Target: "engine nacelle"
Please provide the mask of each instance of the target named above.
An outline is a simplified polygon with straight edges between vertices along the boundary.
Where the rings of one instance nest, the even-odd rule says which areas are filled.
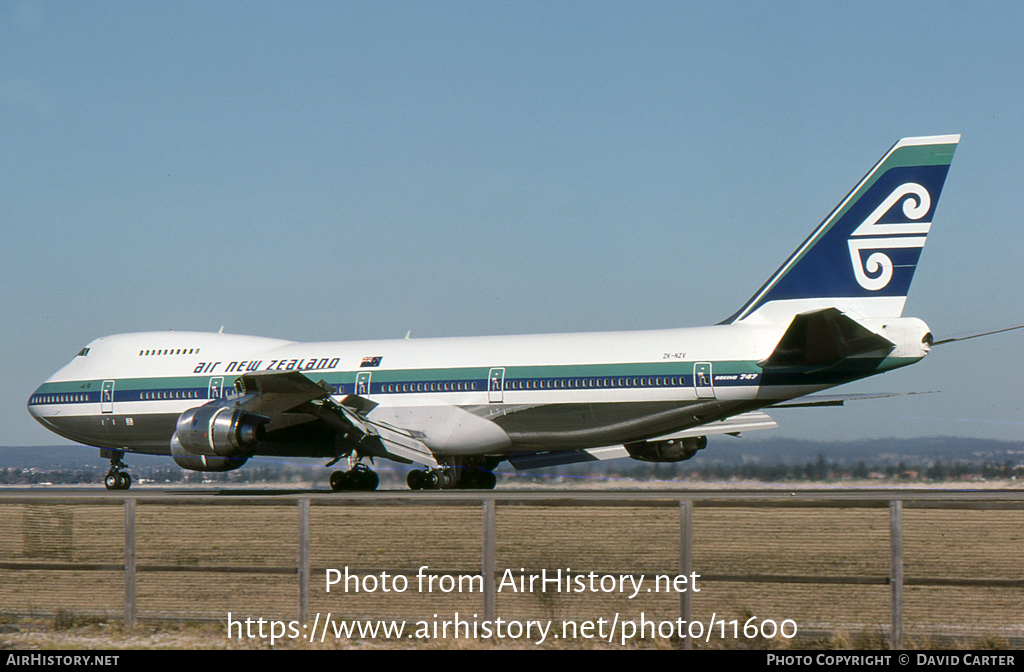
[[[707,436],[699,436],[657,441],[648,441],[626,444],[625,447],[631,457],[636,460],[648,462],[676,462],[691,459],[700,450],[704,449],[707,445]]]
[[[203,455],[197,455],[187,452],[180,443],[177,432],[172,437],[170,444],[172,457],[177,465],[185,469],[208,472],[223,472],[237,469],[246,463],[247,457],[234,458],[216,457],[210,457]]]
[[[251,457],[257,444],[265,435],[264,425],[268,422],[268,418],[248,413],[239,409],[216,404],[209,404],[184,411],[177,421],[175,434],[178,445],[188,454],[211,457],[246,458]]]

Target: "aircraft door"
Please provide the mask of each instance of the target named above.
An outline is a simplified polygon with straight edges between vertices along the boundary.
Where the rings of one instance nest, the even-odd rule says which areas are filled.
[[[115,381],[111,380],[103,381],[101,391],[101,413],[113,413],[113,405]]]
[[[694,364],[694,385],[697,398],[715,398],[715,393],[712,381],[712,363],[708,362],[700,362]]]
[[[357,374],[355,386],[355,395],[366,396],[370,395],[371,385],[371,372],[361,372]]]
[[[505,368],[492,368],[489,373],[488,382],[488,399],[489,403],[503,403],[503,387]]]
[[[221,398],[223,391],[223,384],[224,378],[222,377],[210,378],[208,398],[212,400]]]

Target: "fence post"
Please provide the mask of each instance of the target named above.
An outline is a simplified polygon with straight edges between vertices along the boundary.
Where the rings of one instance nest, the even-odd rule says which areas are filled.
[[[692,511],[693,505],[692,500],[681,500],[680,505],[680,573],[688,577],[692,574],[692,538],[693,534],[692,521]],[[692,599],[691,586],[684,592],[680,593],[680,616],[682,623],[689,624],[692,616]],[[679,633],[684,650],[692,650],[691,638],[681,629]]]
[[[890,637],[890,648],[894,650],[901,650],[903,646],[903,590],[904,578],[902,524],[902,500],[890,500],[890,569],[889,573],[890,593],[890,618],[891,622]]]
[[[310,502],[309,497],[298,499],[298,539],[297,562],[298,592],[298,619],[303,624],[308,621],[309,595],[310,550],[309,527],[309,510]]]
[[[495,530],[496,524],[495,501],[491,499],[484,499],[482,503],[482,546],[481,571],[483,578],[483,608],[484,618],[493,623],[496,617],[495,569],[496,557],[496,545]]]
[[[136,624],[136,545],[135,522],[135,498],[125,498],[124,503],[124,624],[126,629],[133,629]]]

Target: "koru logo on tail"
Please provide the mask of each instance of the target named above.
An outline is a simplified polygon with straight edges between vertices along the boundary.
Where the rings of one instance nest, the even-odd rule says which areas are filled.
[[[873,252],[864,259],[861,255],[861,250],[882,250],[902,248],[920,248],[924,246],[932,222],[920,221],[879,224],[879,220],[903,198],[903,213],[911,220],[921,220],[931,209],[931,199],[928,190],[916,183],[904,183],[896,188],[852,233],[848,242],[853,269],[858,285],[870,291],[878,291],[887,286],[893,276],[893,263],[889,256],[880,251]]]

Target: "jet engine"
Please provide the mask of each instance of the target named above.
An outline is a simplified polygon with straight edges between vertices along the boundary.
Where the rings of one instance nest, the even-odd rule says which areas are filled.
[[[214,403],[187,410],[179,416],[176,425],[175,438],[172,438],[172,455],[175,442],[187,454],[210,457],[243,458],[251,457],[258,442],[263,439],[268,418]]]
[[[657,441],[648,441],[626,444],[625,447],[630,456],[634,459],[647,462],[676,462],[691,459],[700,450],[704,449],[707,444],[707,436],[699,436]]]
[[[230,458],[222,457],[211,457],[204,455],[196,455],[185,450],[179,441],[177,432],[175,432],[170,442],[171,454],[173,459],[177,465],[185,469],[208,472],[223,472],[237,469],[246,463],[247,457]]]

